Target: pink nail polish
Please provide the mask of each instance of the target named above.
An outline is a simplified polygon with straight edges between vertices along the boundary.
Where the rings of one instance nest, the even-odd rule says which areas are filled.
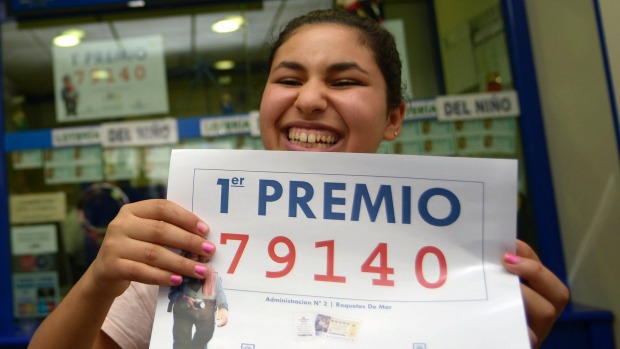
[[[194,269],[196,273],[197,274],[203,276],[204,276],[206,271],[206,267],[203,265],[196,265]]]
[[[208,242],[204,242],[202,245],[202,249],[207,253],[212,253],[214,251],[215,247],[212,243]]]
[[[511,253],[506,253],[504,258],[507,263],[515,265],[519,263],[521,260],[521,258]]]
[[[197,230],[201,235],[205,235],[208,232],[209,228],[204,222],[198,222],[197,225]]]
[[[177,285],[181,283],[182,281],[182,277],[179,275],[172,275],[170,278],[171,283],[175,285]]]

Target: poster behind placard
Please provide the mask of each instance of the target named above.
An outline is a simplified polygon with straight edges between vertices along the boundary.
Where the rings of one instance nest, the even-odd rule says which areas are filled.
[[[57,122],[72,122],[88,120],[96,120],[141,115],[164,114],[169,110],[166,79],[163,40],[161,36],[147,36],[114,40],[87,42],[68,48],[53,47],[53,61],[56,115]]]

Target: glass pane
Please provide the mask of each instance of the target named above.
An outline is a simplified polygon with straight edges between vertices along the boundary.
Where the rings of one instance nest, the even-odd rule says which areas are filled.
[[[107,225],[125,202],[164,197],[171,147],[262,148],[260,139],[247,133],[248,112],[257,110],[267,73],[268,42],[278,29],[291,18],[312,9],[332,7],[332,0],[309,1],[308,0],[254,2],[242,1],[223,4],[173,8],[22,21],[10,21],[2,24],[2,54],[5,101],[4,119],[9,145],[7,157],[13,256],[15,315],[20,318],[40,317],[48,313],[81,275],[95,256]],[[111,123],[148,122],[169,119],[173,121],[163,126],[190,124],[196,135],[183,135],[176,143],[114,147],[103,147],[97,140],[99,127]],[[218,21],[242,19],[238,29],[222,33],[215,32],[214,26]],[[77,34],[79,45],[60,48],[54,41],[60,35]],[[228,115],[230,122],[204,126],[200,120],[222,120]],[[46,241],[45,247],[28,245],[28,238]],[[171,130],[149,126],[143,130],[154,134]],[[200,127],[213,128],[214,136],[201,136]],[[49,133],[52,144],[38,145]],[[221,61],[228,61],[224,67],[217,64]],[[120,132],[116,138],[129,137]]]

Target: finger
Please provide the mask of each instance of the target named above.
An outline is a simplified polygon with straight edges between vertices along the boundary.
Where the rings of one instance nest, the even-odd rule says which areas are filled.
[[[117,265],[120,274],[125,275],[126,280],[131,280],[146,284],[159,285],[165,285],[169,286],[178,285],[182,282],[182,277],[179,275],[135,261],[124,259],[118,261]]]
[[[516,247],[516,254],[521,257],[531,259],[540,262],[540,260],[538,256],[532,248],[526,243],[520,240],[517,240]]]
[[[529,327],[531,331],[530,338],[535,348],[539,342],[539,338],[545,338],[549,332],[555,320],[559,315],[555,307],[550,302],[535,291],[525,285],[521,285],[522,294],[525,301],[525,305]]]
[[[142,219],[134,223],[137,227],[130,229],[127,236],[133,239],[156,244],[190,252],[199,255],[211,256],[215,251],[215,245],[211,242],[206,240],[202,237],[177,226],[166,221],[160,220],[146,220]]]
[[[125,205],[122,207],[118,217],[123,217],[126,215],[131,215],[145,219],[160,221],[164,221],[174,225],[186,231],[196,233],[204,237],[208,232],[208,225],[197,216],[191,212],[171,201],[163,199],[152,199]],[[118,220],[114,219],[111,224]]]
[[[559,314],[562,311],[568,302],[570,295],[567,287],[549,270],[541,264],[537,257],[533,259],[531,254],[525,253],[525,257],[506,254],[502,263],[507,270],[519,276],[528,286],[550,302],[556,309]]]
[[[148,268],[132,269],[136,267],[134,264],[120,263],[124,260],[135,262],[156,269],[166,272],[166,274],[157,273],[158,279],[149,283],[166,284],[170,282],[171,275],[185,275],[197,278],[204,278],[206,268],[204,264],[192,260],[184,257],[165,247],[156,244],[130,239],[125,239],[119,242],[113,241],[101,246],[102,252],[108,255],[114,254],[119,261],[117,268],[117,272],[121,279],[145,282],[138,280],[144,276],[136,275],[137,271],[147,272]],[[147,275],[152,276],[151,272]]]

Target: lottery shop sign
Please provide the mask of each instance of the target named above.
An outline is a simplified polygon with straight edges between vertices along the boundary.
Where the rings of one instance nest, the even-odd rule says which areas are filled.
[[[516,213],[516,163],[511,160],[474,159],[365,154],[328,154],[264,151],[180,150],[172,153],[168,192],[170,199],[186,207],[204,219],[212,229],[208,238],[217,244],[217,252],[212,261],[222,280],[230,308],[229,324],[216,330],[213,341],[223,348],[237,348],[245,342],[264,347],[317,347],[342,348],[352,345],[337,340],[355,341],[361,348],[375,348],[389,339],[390,347],[410,347],[414,344],[425,344],[430,348],[529,347],[518,280],[501,269],[501,254],[514,248]],[[158,309],[156,327],[171,318]],[[167,331],[153,331],[155,337]],[[312,341],[312,345],[298,342]]]
[[[53,61],[56,119],[60,122],[71,122],[88,120],[118,118],[130,116],[164,114],[169,111],[165,66],[164,45],[162,36],[150,36],[87,42],[68,48],[52,47]]]

